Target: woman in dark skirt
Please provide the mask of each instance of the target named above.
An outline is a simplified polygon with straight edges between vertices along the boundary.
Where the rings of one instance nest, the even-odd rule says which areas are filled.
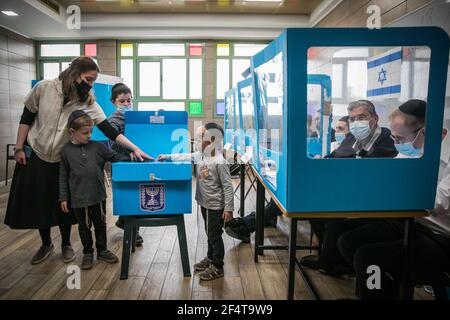
[[[61,73],[57,79],[40,81],[26,97],[24,110],[20,122],[15,151],[16,165],[11,186],[7,209],[4,223],[14,229],[39,229],[42,245],[32,259],[31,263],[36,264],[45,260],[53,251],[50,231],[52,226],[58,226],[61,234],[62,241],[61,245],[63,261],[67,263],[75,260],[75,254],[70,242],[71,225],[77,223],[72,213],[65,213],[61,211],[59,203],[59,173],[60,151],[70,138],[66,125],[70,113],[75,110],[82,110],[90,116],[98,127],[108,138],[129,148],[133,158],[141,160],[152,159],[110,125],[100,106],[96,102],[91,90],[100,69],[91,57],[80,57],[75,59],[67,69]]]

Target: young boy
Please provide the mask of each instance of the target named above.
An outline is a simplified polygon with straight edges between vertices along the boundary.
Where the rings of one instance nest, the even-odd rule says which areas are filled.
[[[234,205],[233,188],[228,165],[225,160],[222,154],[223,134],[223,130],[217,123],[209,123],[204,126],[199,128],[196,139],[198,146],[198,151],[192,154],[184,154],[162,155],[158,156],[158,161],[183,161],[190,160],[197,164],[196,177],[196,200],[201,207],[201,211],[205,222],[205,228],[208,239],[208,246],[207,257],[194,265],[195,271],[202,271],[199,275],[200,280],[211,280],[223,277],[224,273],[223,269],[224,249],[224,245],[222,237],[224,223],[232,219],[233,215]]]
[[[60,195],[61,207],[64,212],[68,212],[71,207],[79,224],[79,232],[83,247],[83,257],[81,269],[91,269],[94,263],[93,248],[93,242],[91,230],[91,225],[94,225],[97,254],[98,259],[110,263],[118,262],[118,257],[107,249],[106,224],[106,194],[103,169],[106,162],[129,161],[131,157],[110,151],[100,143],[90,140],[94,123],[86,113],[80,110],[76,110],[69,115],[68,126],[71,137],[70,141],[62,148],[60,168]]]
[[[123,83],[117,83],[112,87],[110,100],[117,110],[108,117],[108,121],[119,133],[124,134],[125,128],[125,113],[128,111],[132,111],[132,94],[131,90],[128,86]],[[130,151],[127,148],[117,143],[110,141],[113,150],[121,154],[129,155]],[[119,229],[124,229],[124,219],[120,215],[115,224]],[[136,237],[136,246],[142,246],[144,241],[138,230]]]

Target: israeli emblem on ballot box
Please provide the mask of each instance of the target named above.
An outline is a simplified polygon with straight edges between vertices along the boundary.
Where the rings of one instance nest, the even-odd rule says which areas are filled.
[[[165,206],[165,188],[164,184],[140,184],[140,206],[142,210],[149,211],[153,211],[151,212],[163,210]]]

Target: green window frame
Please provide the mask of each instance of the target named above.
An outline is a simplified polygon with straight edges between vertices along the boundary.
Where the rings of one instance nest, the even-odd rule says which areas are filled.
[[[204,117],[205,93],[205,58],[206,46],[205,42],[200,40],[184,41],[142,40],[119,40],[117,43],[117,68],[119,77],[122,73],[121,66],[121,60],[133,60],[133,75],[132,79],[133,83],[132,87],[133,97],[133,104],[137,108],[140,102],[155,102],[172,103],[183,102],[185,106],[184,110],[188,112],[189,116],[194,117]],[[186,63],[186,99],[163,99],[163,61],[166,59],[185,59]],[[148,61],[149,62],[160,62],[160,91],[159,96],[141,96],[139,90],[139,63]],[[138,56],[138,44],[148,44],[146,43],[165,44],[172,44],[170,43],[184,44],[185,54],[183,55],[163,56]],[[197,59],[202,61],[202,70],[201,75],[202,79],[201,94],[201,99],[190,99],[190,64],[189,60]],[[189,47],[190,44],[202,44],[202,52],[201,56],[190,56]],[[132,44],[132,55],[122,56],[121,51],[122,44]],[[201,103],[201,112],[197,112],[194,114],[190,113],[190,105],[194,103],[197,104]]]
[[[63,40],[60,41],[37,41],[35,45],[35,53],[37,58],[36,61],[36,75],[38,80],[42,80],[44,74],[43,70],[44,66],[44,63],[59,63],[59,68],[62,72],[62,64],[71,62],[74,59],[85,54],[85,44],[96,44],[97,48],[97,55],[98,55],[98,40],[85,40],[79,41]],[[46,44],[80,44],[80,54],[75,56],[41,56],[41,46]],[[94,56],[91,58],[97,59],[97,56]]]

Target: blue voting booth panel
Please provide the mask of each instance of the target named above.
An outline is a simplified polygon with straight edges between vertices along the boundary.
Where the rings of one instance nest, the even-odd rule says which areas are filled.
[[[96,82],[93,87],[93,90],[96,98],[96,102],[100,105],[104,112],[108,118],[116,109],[110,100],[112,87],[113,85],[109,84],[105,84]],[[110,140],[95,126],[92,133],[92,139],[98,141],[105,141]]]
[[[239,125],[239,120],[236,115],[236,109],[238,108],[237,93],[236,87],[225,92],[225,111],[224,115],[225,133],[224,142],[225,144],[229,143],[232,150],[236,150],[237,141],[236,137],[237,137],[236,133]]]
[[[192,212],[192,167],[191,162],[122,162],[113,164],[112,168],[113,202],[113,215],[174,214],[184,214]],[[186,112],[178,112],[162,111],[156,112],[130,111],[126,113],[125,135],[145,152],[155,158],[160,154],[185,153],[190,152],[188,134],[188,117]]]
[[[254,99],[253,88],[252,84],[253,80],[251,77],[237,83],[237,88],[238,104],[240,112],[240,125],[237,134],[237,151],[241,156],[250,148],[253,155],[256,155],[256,141],[257,137],[256,132],[256,117]],[[252,162],[252,158],[250,162]]]
[[[347,28],[287,29],[263,50],[251,58],[251,62],[257,114],[258,141],[257,146],[257,170],[277,199],[288,212],[320,212],[410,210],[430,209],[434,206],[440,154],[449,48],[449,37],[443,30],[433,27],[414,28],[385,28],[378,30],[359,28]],[[312,47],[325,56],[332,47],[383,48],[407,48],[419,46],[430,51],[428,86],[423,86],[427,93],[424,98],[427,102],[425,147],[423,157],[415,159],[375,158],[357,159],[353,158],[339,159],[315,159],[308,155],[307,136],[308,80],[308,75],[323,73],[310,71],[309,62]],[[382,88],[372,91],[367,89],[367,97],[380,93],[385,93]],[[377,79],[382,87],[384,81],[391,81],[385,78]],[[402,51],[405,58],[409,52]]]

